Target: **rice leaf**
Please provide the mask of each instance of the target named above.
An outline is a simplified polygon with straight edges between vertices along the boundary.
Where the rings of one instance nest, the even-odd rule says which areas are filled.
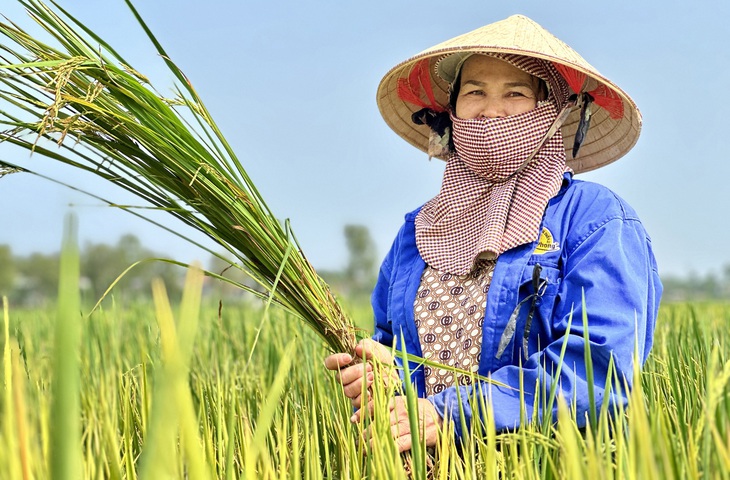
[[[80,479],[82,462],[80,452],[81,441],[80,408],[79,394],[80,390],[79,352],[81,340],[81,320],[79,282],[79,255],[76,235],[77,227],[75,217],[69,216],[65,220],[64,238],[61,256],[57,313],[55,332],[51,418],[51,445],[49,470],[53,480]]]

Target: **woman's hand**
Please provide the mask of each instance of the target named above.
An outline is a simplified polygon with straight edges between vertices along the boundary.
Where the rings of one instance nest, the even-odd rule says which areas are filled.
[[[407,408],[407,400],[405,396],[395,396],[389,401],[390,417],[390,429],[399,452],[410,450],[412,446],[413,438],[411,431]],[[423,398],[418,398],[417,402],[419,425],[419,435],[423,435],[427,447],[436,446],[438,439],[438,432],[443,423],[442,419],[431,402]],[[350,421],[357,422],[362,420],[365,411],[372,416],[374,405],[371,400],[365,409],[358,410],[352,417]],[[372,424],[363,432],[365,441],[370,441]]]
[[[355,348],[354,354],[366,362],[352,365],[353,357],[346,353],[333,354],[325,358],[325,367],[330,370],[337,371],[336,378],[343,386],[344,393],[350,400],[353,407],[360,408],[368,399],[363,400],[362,396],[363,392],[367,393],[375,378],[371,361],[375,359],[385,366],[393,365],[393,357],[390,350],[385,346],[370,339],[362,339]],[[389,382],[389,374],[384,374],[382,378],[386,387]],[[363,390],[363,382],[365,382],[365,386]]]

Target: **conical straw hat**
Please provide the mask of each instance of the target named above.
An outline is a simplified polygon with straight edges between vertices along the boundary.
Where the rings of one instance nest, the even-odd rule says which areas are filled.
[[[400,136],[424,152],[428,151],[430,130],[428,126],[415,124],[412,120],[412,114],[423,107],[402,100],[398,93],[398,83],[406,81],[417,66],[426,63],[435,102],[444,108],[448,103],[448,82],[436,73],[439,62],[443,61],[442,72],[457,64],[460,60],[447,57],[456,53],[466,54],[481,52],[507,53],[529,56],[551,61],[566,79],[574,93],[588,92],[596,98],[592,111],[590,128],[576,158],[572,158],[572,148],[581,113],[577,107],[571,112],[561,129],[566,149],[567,164],[577,173],[593,170],[617,160],[631,149],[639,137],[641,126],[641,115],[635,103],[626,93],[601,74],[576,52],[531,19],[521,15],[515,15],[506,19],[480,28],[449,40],[428,49],[394,67],[384,76],[377,90],[377,100],[380,111],[387,124]],[[428,94],[424,93],[422,97],[424,103],[429,104]],[[448,72],[440,74],[451,80]]]

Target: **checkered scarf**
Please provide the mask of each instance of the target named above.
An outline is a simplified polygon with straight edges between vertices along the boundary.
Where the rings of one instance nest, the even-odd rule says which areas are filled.
[[[439,195],[424,205],[416,219],[416,239],[419,252],[427,264],[443,272],[460,275],[470,272],[478,258],[494,258],[513,247],[534,241],[537,237],[542,216],[548,201],[559,191],[566,168],[564,146],[559,130],[546,142],[528,165],[515,174],[527,158],[538,146],[557,116],[555,97],[551,94],[549,101],[540,102],[536,108],[523,114],[499,118],[459,119],[452,114],[454,144],[456,151],[448,159]]]

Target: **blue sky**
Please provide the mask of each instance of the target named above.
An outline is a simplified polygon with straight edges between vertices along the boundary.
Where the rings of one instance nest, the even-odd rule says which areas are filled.
[[[730,135],[726,116],[730,74],[728,59],[730,3],[724,1],[564,2],[526,1],[498,2],[471,1],[263,2],[210,0],[206,2],[159,0],[135,3],[172,58],[191,79],[273,211],[282,218],[289,218],[306,255],[317,268],[339,268],[347,258],[341,227],[346,223],[367,224],[383,256],[406,213],[438,193],[444,163],[431,160],[394,134],[380,118],[374,95],[381,77],[395,64],[441,41],[519,12],[529,16],[581,53],[595,67],[631,95],[643,113],[644,126],[637,146],[618,162],[580,177],[611,187],[637,210],[651,236],[661,273],[717,272],[730,261],[730,186]],[[147,247],[183,261],[207,260],[207,254],[168,233],[60,186],[18,173],[0,179],[0,244],[10,244],[16,254],[59,250],[63,216],[71,210],[79,216],[81,241],[114,242],[123,233],[135,233]],[[121,0],[59,1],[116,48],[163,93],[170,93],[173,82]],[[0,157],[124,203],[139,204],[137,200],[93,178],[0,144]],[[12,0],[5,0],[0,13],[28,28],[32,23]]]

